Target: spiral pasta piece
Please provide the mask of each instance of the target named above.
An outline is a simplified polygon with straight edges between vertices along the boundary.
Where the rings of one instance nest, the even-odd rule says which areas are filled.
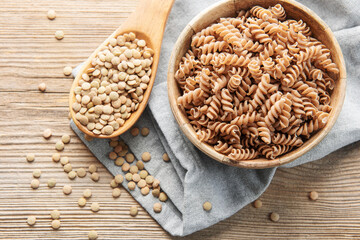
[[[263,121],[259,121],[258,123],[257,121],[258,129],[258,134],[261,139],[264,143],[269,144],[271,143],[271,130],[269,128],[267,123]]]
[[[285,100],[284,102],[284,106],[280,115],[279,116],[279,124],[281,128],[280,129],[286,128],[289,126],[291,115],[292,106],[292,102],[293,96],[289,93],[287,93],[284,97],[283,99]]]
[[[211,130],[215,131],[216,133],[220,133],[230,135],[235,137],[239,137],[240,139],[240,134],[239,127],[236,125],[231,124],[227,124],[223,122],[209,122],[208,124],[208,128]]]
[[[265,21],[267,21],[271,20],[273,14],[272,13],[272,12],[259,6],[255,6],[250,9],[250,13],[254,16],[261,19]]]
[[[220,99],[215,96],[212,96],[211,99],[210,105],[208,109],[208,111],[206,115],[209,119],[214,120],[218,118],[218,115],[220,111],[221,103]]]
[[[192,39],[191,46],[193,47],[197,47],[197,48],[205,44],[208,44],[215,41],[215,37],[213,36],[197,36],[195,35]]]
[[[282,98],[276,102],[275,103],[270,109],[266,116],[264,120],[267,125],[270,129],[270,126],[272,129],[272,126],[275,122],[277,118],[278,118],[280,114],[283,110],[285,103],[285,98]]]
[[[180,96],[177,100],[178,104],[182,105],[184,108],[189,109],[198,102],[200,101],[200,99],[204,93],[203,90],[202,90],[198,88],[193,91],[187,93],[182,96]]]
[[[201,142],[205,142],[209,141],[209,140],[214,138],[216,136],[215,132],[214,132],[209,129],[199,129],[196,134],[197,134],[198,138]]]
[[[268,90],[270,87],[270,78],[269,74],[263,74],[261,78],[261,81],[258,86],[254,95],[254,97],[251,103],[253,106],[255,108],[260,105],[265,101]]]
[[[232,95],[230,93],[228,89],[222,89],[221,94],[221,99],[222,109],[226,112],[233,114],[234,112],[232,101],[233,101]]]
[[[254,21],[250,21],[250,22],[247,26],[252,34],[256,40],[263,44],[269,43],[273,41],[272,40],[269,36],[270,35],[266,34],[264,30],[260,28],[260,26]]]
[[[200,47],[202,54],[214,53],[220,51],[220,52],[224,49],[228,47],[228,43],[224,41],[217,41],[215,42],[211,42]]]
[[[227,88],[228,88],[230,92],[235,92],[237,90],[241,83],[242,79],[243,78],[239,75],[233,75],[229,80],[227,84]]]
[[[230,159],[235,161],[248,160],[256,158],[258,156],[258,152],[253,149],[232,149],[230,154],[228,156]]]
[[[230,144],[230,147],[226,142],[218,141],[216,146],[215,144],[214,147],[214,148],[217,152],[222,153],[226,155],[230,154],[233,148]]]
[[[272,142],[273,144],[282,145],[296,146],[300,146],[303,144],[303,140],[300,138],[296,136],[293,136],[285,134],[280,133],[276,133],[276,134],[272,136]]]
[[[247,125],[251,123],[254,123],[258,121],[262,118],[261,114],[259,114],[256,112],[251,112],[253,113],[247,112],[249,113],[243,114],[234,118],[234,119],[229,123],[234,124],[240,127],[243,125]]]
[[[285,20],[286,18],[286,14],[284,8],[280,5],[282,4],[276,4],[276,5],[270,8],[270,10],[272,14],[272,16],[276,18],[281,21]]]
[[[250,62],[250,59],[248,57],[240,56],[234,54],[224,53],[220,53],[219,56],[220,64],[224,65],[228,65],[240,67],[245,66]]]
[[[234,46],[240,46],[240,44],[239,40],[241,37],[240,31],[233,25],[228,21],[223,21],[219,23],[214,25],[213,24],[213,28],[216,33],[217,34],[226,42]]]

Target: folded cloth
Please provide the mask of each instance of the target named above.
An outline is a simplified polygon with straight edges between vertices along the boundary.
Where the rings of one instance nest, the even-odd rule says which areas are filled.
[[[130,192],[133,196],[166,231],[172,235],[184,236],[212,225],[232,215],[261,195],[269,185],[277,168],[260,170],[240,169],[224,165],[208,157],[197,149],[183,134],[173,116],[168,101],[166,82],[167,74],[167,67],[172,49],[180,33],[190,20],[201,11],[217,1],[213,0],[177,0],[174,5],[168,20],[161,51],[161,58],[155,83],[148,106],[141,118],[136,124],[137,127],[148,127],[151,131],[147,137],[138,136],[134,137],[128,132],[121,136],[138,160],[145,151],[151,152],[152,160],[145,163],[145,167],[148,172],[160,181],[161,189],[167,193],[169,200],[163,204],[163,209],[161,213],[153,213],[153,203],[160,201],[151,194],[143,197],[138,189]],[[343,109],[334,127],[322,142],[307,154],[284,167],[292,167],[321,158],[342,147],[360,139],[360,102],[356,99],[360,88],[360,51],[358,47],[360,40],[360,12],[358,1],[354,0],[339,0],[325,1],[301,0],[300,2],[312,9],[330,26],[341,46],[347,66],[347,91]],[[111,149],[108,144],[108,140],[98,139],[88,142],[72,121],[71,126],[84,143],[105,167],[114,175],[123,173],[115,164],[107,157]],[[202,204],[206,201],[212,202],[212,210],[208,212],[203,210]],[[171,162],[164,162],[161,155],[166,152],[170,156]],[[80,68],[76,68],[73,72],[74,76]],[[127,181],[122,184],[127,190]]]

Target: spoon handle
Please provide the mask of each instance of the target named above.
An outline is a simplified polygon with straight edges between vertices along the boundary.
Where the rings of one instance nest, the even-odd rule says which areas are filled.
[[[138,31],[143,33],[147,35],[151,39],[154,44],[161,44],[162,38],[166,23],[168,17],[173,4],[175,0],[140,0],[138,6],[135,11],[129,17],[125,23],[120,27],[122,32],[133,31]],[[157,46],[153,46],[153,48],[157,48]]]

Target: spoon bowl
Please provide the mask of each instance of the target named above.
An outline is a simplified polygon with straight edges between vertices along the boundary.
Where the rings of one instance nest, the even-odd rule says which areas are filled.
[[[149,99],[151,92],[154,83],[158,65],[162,40],[166,22],[174,0],[140,0],[140,2],[134,13],[117,29],[97,48],[85,62],[74,79],[70,92],[69,101],[69,107],[72,119],[78,128],[87,135],[97,138],[112,138],[120,135],[130,129],[138,120],[145,108]],[[132,113],[130,117],[125,122],[123,126],[116,130],[110,135],[105,135],[103,134],[97,135],[90,131],[75,118],[75,112],[72,108],[72,104],[76,101],[74,90],[77,87],[83,73],[86,73],[87,69],[92,68],[91,62],[103,48],[109,44],[110,39],[129,32],[135,33],[137,38],[146,41],[146,46],[150,48],[154,51],[150,80],[147,88],[144,93],[142,102],[139,105],[138,109]]]

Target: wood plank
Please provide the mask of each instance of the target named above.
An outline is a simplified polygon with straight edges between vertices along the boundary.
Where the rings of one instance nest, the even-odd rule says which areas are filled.
[[[112,177],[92,155],[70,129],[68,122],[67,96],[72,80],[62,75],[62,68],[67,65],[75,66],[86,58],[135,8],[137,2],[130,0],[61,0],[57,1],[35,0],[2,0],[0,7],[0,113],[1,117],[0,138],[0,239],[86,239],[88,230],[97,229],[100,239],[172,239],[124,189],[119,199],[112,199],[109,183]],[[360,180],[358,176],[360,169],[360,143],[358,142],[330,155],[322,160],[290,169],[279,170],[269,188],[260,198],[263,202],[263,208],[256,209],[249,205],[233,216],[209,228],[191,235],[187,239],[360,239]],[[55,152],[54,144],[65,132],[73,138],[62,154],[69,157],[74,168],[85,167],[93,163],[97,165],[101,177],[99,182],[95,183],[87,175],[84,179],[69,180],[60,165],[51,161],[51,155]],[[101,206],[101,211],[95,214],[89,210],[89,204],[83,208],[77,207],[77,200],[85,188],[92,188],[93,196],[88,202],[98,201]],[[54,209],[60,209],[62,227],[57,231],[51,230],[49,212]],[[30,185],[33,170],[38,168],[42,170],[41,185],[38,190],[31,190]],[[67,197],[62,194],[62,185],[72,183],[73,193]],[[57,11],[57,20],[49,21],[46,17],[46,11],[51,8]],[[36,215],[38,219],[35,227],[29,227],[26,223],[26,218],[31,215]],[[307,193],[313,190],[319,191],[319,199],[315,202],[308,200]],[[65,38],[61,41],[57,41],[52,34],[59,29],[65,30]],[[273,211],[280,213],[280,221],[276,223],[270,221],[267,216]],[[53,136],[48,140],[42,139],[42,131],[46,128],[52,128]],[[127,213],[132,205],[139,206],[139,215],[133,218]],[[45,185],[48,178],[55,178],[58,185],[53,189],[48,189]],[[24,156],[29,152],[37,154],[35,162],[27,163]],[[47,83],[47,93],[39,93],[37,87],[40,82]]]

